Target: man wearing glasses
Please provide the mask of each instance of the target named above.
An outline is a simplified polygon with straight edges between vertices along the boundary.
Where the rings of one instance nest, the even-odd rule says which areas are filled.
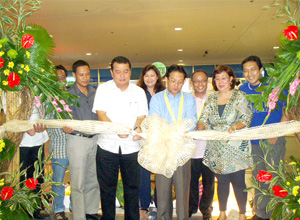
[[[191,178],[190,187],[189,210],[189,217],[196,213],[197,213],[198,207],[203,215],[203,220],[211,220],[211,213],[213,209],[212,205],[214,194],[214,173],[207,167],[202,163],[203,158],[207,143],[207,141],[201,140],[195,140],[196,150],[192,158],[191,163]],[[202,70],[198,70],[193,73],[191,78],[191,82],[194,92],[195,99],[197,107],[197,114],[199,120],[203,107],[207,99],[208,94],[207,91],[208,80],[208,76],[206,72]],[[199,202],[199,179],[202,174],[203,193]]]

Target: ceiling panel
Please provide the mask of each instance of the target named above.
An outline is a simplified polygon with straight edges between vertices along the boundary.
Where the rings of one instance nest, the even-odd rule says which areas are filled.
[[[283,31],[284,25],[281,20],[272,19],[276,8],[272,8],[268,10],[262,9],[265,5],[271,4],[274,0],[211,0],[207,1],[199,0],[141,0],[129,1],[121,0],[117,1],[89,0],[43,0],[42,9],[36,12],[28,19],[28,23],[36,23],[45,27],[53,37],[56,44],[55,55],[51,58],[55,64],[63,64],[69,69],[74,61],[78,59],[84,59],[94,68],[107,68],[113,57],[120,55],[128,57],[132,62],[133,66],[140,67],[158,60],[168,65],[182,61],[186,65],[232,63],[238,63],[247,56],[254,54],[261,56],[264,61],[271,62],[274,56],[273,46],[278,45],[279,34]],[[174,27],[182,27],[183,31],[174,31]],[[93,54],[90,56],[86,56],[87,51]],[[178,52],[179,47],[184,51]]]

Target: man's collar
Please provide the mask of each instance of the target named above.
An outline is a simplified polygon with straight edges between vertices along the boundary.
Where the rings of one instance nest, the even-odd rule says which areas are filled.
[[[126,91],[131,87],[131,83],[129,81],[129,84],[127,88],[123,91],[120,90],[120,88],[118,88],[114,80],[112,78],[112,81],[113,89],[117,89],[121,91],[122,92]]]
[[[198,96],[196,96],[194,91],[193,90],[193,94],[195,98],[203,99],[207,97],[208,96],[208,92],[206,91],[203,97],[201,98]]]
[[[179,90],[181,91],[177,94],[176,95],[175,97],[173,96],[174,95],[170,93],[168,89],[169,88],[166,88],[167,92],[167,95],[170,96],[171,96],[175,98],[178,97],[178,94],[180,96],[182,92],[182,90]]]
[[[78,87],[76,83],[75,81],[74,86],[76,94],[78,94],[82,93]],[[90,86],[89,85],[86,87],[88,91],[88,96],[90,92]]]

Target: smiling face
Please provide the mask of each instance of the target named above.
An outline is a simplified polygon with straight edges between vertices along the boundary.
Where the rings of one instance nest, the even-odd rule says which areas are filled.
[[[131,71],[130,67],[128,63],[119,63],[115,62],[113,65],[113,70],[111,70],[111,74],[117,87],[121,89],[122,91],[126,89],[128,87],[131,75]]]
[[[180,72],[176,71],[174,71],[170,73],[169,77],[166,77],[168,91],[174,96],[176,96],[181,90],[184,84],[185,80],[184,74]]]
[[[260,70],[259,67],[255,61],[250,61],[243,64],[243,72],[244,76],[249,83],[254,86],[259,84],[260,83],[259,79],[262,77],[263,67]]]
[[[84,88],[88,86],[90,81],[90,69],[89,67],[85,65],[86,66],[81,66],[77,67],[76,72],[75,74],[73,71],[73,75],[76,80],[76,85],[80,88]]]
[[[224,92],[232,90],[231,89],[231,82],[233,78],[232,76],[229,76],[227,72],[224,71],[218,74],[216,74],[215,79],[214,78],[217,87],[220,92]]]
[[[155,71],[151,69],[145,73],[144,78],[144,82],[148,89],[150,88],[154,88],[155,85],[158,79],[158,77]]]
[[[208,79],[205,73],[203,72],[198,72],[193,75],[193,77],[192,82],[195,94],[205,94],[207,89],[208,81]]]

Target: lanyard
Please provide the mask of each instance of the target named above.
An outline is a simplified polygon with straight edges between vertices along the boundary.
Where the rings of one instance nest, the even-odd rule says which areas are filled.
[[[197,120],[198,122],[201,116],[202,112],[202,111],[206,102],[205,100],[202,106],[198,116]],[[209,93],[207,93],[206,95],[208,98]]]
[[[206,101],[205,101],[202,106],[198,116],[197,120],[198,122],[201,116],[202,111]]]
[[[173,120],[173,122],[176,122],[176,119],[171,106],[169,100],[167,96],[167,90],[166,88],[164,96],[166,104],[168,108],[170,114]],[[181,96],[179,108],[178,116],[178,120],[179,122],[182,118],[183,108],[184,97],[182,92],[181,91]]]

